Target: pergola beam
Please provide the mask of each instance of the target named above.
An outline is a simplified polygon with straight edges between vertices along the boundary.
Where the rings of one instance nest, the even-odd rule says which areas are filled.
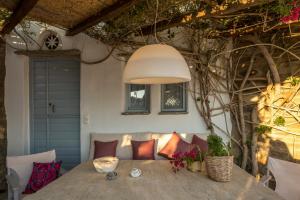
[[[229,15],[235,13],[261,5],[273,2],[275,0],[255,0],[257,1],[253,1],[245,3],[240,3],[234,6],[232,6],[228,8],[216,10],[214,12],[214,10],[210,13],[206,13],[205,10],[201,11],[198,12],[197,16],[194,16],[199,19],[212,18],[218,16],[222,16]],[[156,31],[158,32],[177,26],[186,24],[192,21],[193,13],[189,14],[173,18],[170,20],[163,20],[156,23]],[[141,33],[144,35],[148,35],[154,32],[154,25],[149,25],[141,28]]]
[[[139,2],[138,0],[118,0],[117,2],[110,6],[105,8],[95,15],[92,16],[81,22],[73,27],[67,31],[66,36],[73,36],[103,21],[114,18],[121,14],[123,12],[128,9],[132,6]]]
[[[39,1],[37,0],[20,0],[18,4],[11,15],[5,22],[1,31],[1,35],[9,34],[14,28],[17,24],[21,22],[25,16],[29,13],[36,4]]]

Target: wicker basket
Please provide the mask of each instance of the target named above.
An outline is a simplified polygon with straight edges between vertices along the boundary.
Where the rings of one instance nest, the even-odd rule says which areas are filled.
[[[230,181],[232,176],[233,160],[233,156],[224,156],[220,157],[214,156],[207,156],[205,160],[207,173],[210,178],[216,181],[221,182],[228,182]]]

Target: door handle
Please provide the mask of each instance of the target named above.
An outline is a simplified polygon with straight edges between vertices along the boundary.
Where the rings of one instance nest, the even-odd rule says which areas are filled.
[[[52,113],[55,113],[55,104],[51,103],[49,103],[48,106],[52,108],[51,109]]]

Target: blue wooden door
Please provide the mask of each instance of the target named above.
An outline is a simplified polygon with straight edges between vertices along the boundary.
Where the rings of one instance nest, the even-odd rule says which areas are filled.
[[[55,149],[57,154],[57,160],[63,160],[63,168],[70,169],[80,163],[80,64],[78,60],[72,59],[53,59],[32,58],[30,67],[31,81],[31,133],[31,153],[36,153],[48,150]]]

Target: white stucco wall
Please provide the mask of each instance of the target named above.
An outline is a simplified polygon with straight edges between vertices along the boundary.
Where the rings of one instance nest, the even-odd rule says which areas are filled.
[[[28,151],[28,143],[29,139],[28,135],[29,131],[29,107],[28,96],[29,92],[28,87],[28,65],[29,61],[28,57],[15,56],[13,49],[8,47],[6,50],[6,69],[5,92],[5,103],[7,118],[8,134],[7,132],[8,142],[8,155],[21,155]]]
[[[196,110],[194,102],[190,96],[188,98],[188,114],[174,115],[159,115],[160,109],[160,85],[151,85],[151,114],[147,115],[120,115],[124,111],[125,95],[125,87],[122,81],[122,71],[125,63],[112,57],[102,63],[94,65],[89,65],[81,64],[81,159],[86,161],[89,147],[89,133],[94,132],[105,133],[149,131],[166,132],[176,131],[181,132],[190,132],[207,133],[204,123]],[[7,70],[6,83],[6,90],[5,103],[7,112],[8,126],[8,155],[21,155],[29,153],[29,91],[28,87],[29,83],[29,61],[28,57],[14,54],[14,50],[7,46],[6,65]],[[80,34],[74,37],[62,37],[63,49],[78,49],[82,52],[81,56],[83,60],[97,60],[103,57],[107,54],[107,49],[105,45],[83,34]],[[222,117],[218,117],[216,122],[222,127],[225,127]],[[61,35],[65,34],[60,30],[57,30]]]

